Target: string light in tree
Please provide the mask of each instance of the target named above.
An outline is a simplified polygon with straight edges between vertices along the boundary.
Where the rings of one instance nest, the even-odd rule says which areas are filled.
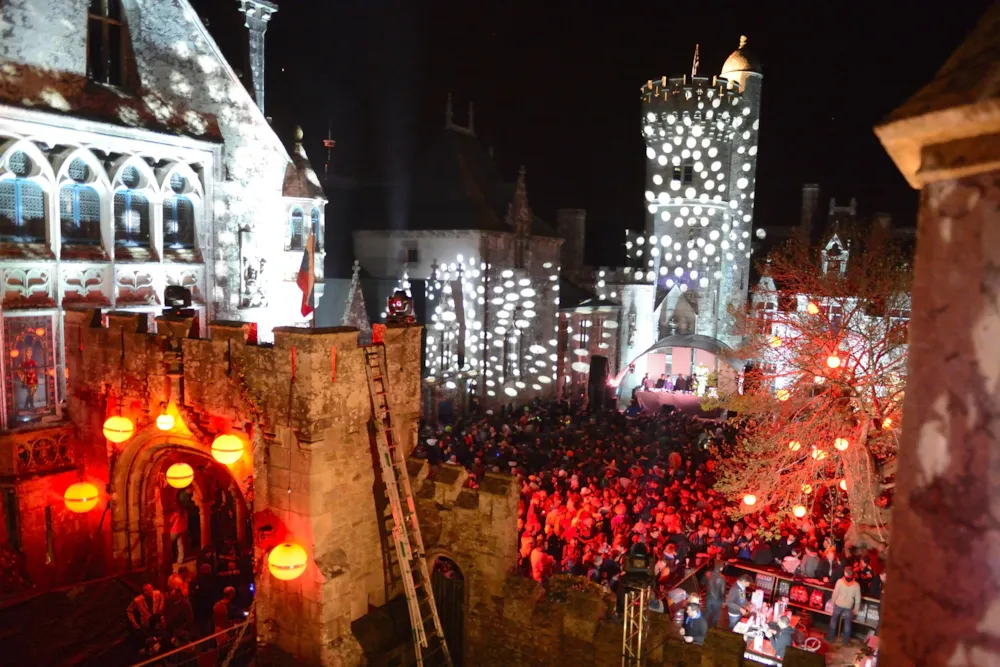
[[[744,504],[748,506],[752,506],[756,504],[757,500],[756,496],[752,494],[746,494],[743,498]]]
[[[819,314],[820,310],[819,306],[813,302],[809,302],[806,309],[809,315],[815,315]]]
[[[838,369],[841,365],[841,360],[836,354],[832,354],[826,358],[826,364],[829,368],[834,369]]]
[[[779,389],[775,395],[778,400],[783,402],[789,400],[790,396],[790,391],[786,389]]]
[[[839,483],[839,487],[842,491],[847,492],[848,490],[848,483],[846,479],[841,479]]]
[[[772,348],[780,348],[783,343],[783,339],[776,335],[772,335],[770,339],[769,343]]]
[[[788,444],[789,449],[794,452],[796,452],[800,450],[802,446],[800,441],[796,440],[791,440]]]
[[[882,428],[884,429],[888,429],[892,427],[893,425],[893,421],[891,417],[886,417],[882,422]]]
[[[827,454],[824,450],[816,448],[817,449],[813,449],[811,454],[812,458],[818,461],[826,458]]]
[[[837,450],[842,451],[846,451],[849,447],[849,440],[845,438],[841,438],[837,437],[834,442],[834,446]]]
[[[805,506],[798,504],[793,509],[793,515],[798,518],[803,518],[807,511]]]
[[[802,492],[807,495],[812,493],[812,485],[807,483],[802,485]]]

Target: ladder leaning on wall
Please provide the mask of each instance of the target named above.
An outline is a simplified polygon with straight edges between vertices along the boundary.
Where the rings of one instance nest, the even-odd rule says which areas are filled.
[[[388,386],[383,344],[364,347],[365,368],[370,394],[375,435],[382,476],[389,499],[393,521],[392,536],[400,568],[407,600],[418,667],[453,667],[436,606],[404,454],[397,446],[393,435],[388,397]]]

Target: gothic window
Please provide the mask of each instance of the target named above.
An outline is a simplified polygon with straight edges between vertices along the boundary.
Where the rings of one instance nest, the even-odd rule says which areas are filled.
[[[117,86],[124,84],[125,74],[126,31],[120,0],[91,0],[88,16],[88,53],[87,68],[88,78],[99,83]]]
[[[137,168],[130,166],[123,170],[121,180],[126,189],[117,191],[114,196],[114,211],[115,245],[126,247],[148,247],[150,243],[150,207],[148,198],[141,192],[137,190],[141,183],[141,178]]]
[[[7,408],[7,427],[35,421],[46,415],[54,413],[56,404],[55,391],[55,371],[53,349],[53,329],[51,316],[4,317],[4,336],[7,370],[5,381],[5,400]]]
[[[682,183],[687,184],[693,182],[693,173],[694,175],[693,166],[691,163],[685,163],[683,166],[683,172]]]
[[[290,236],[289,249],[294,250],[303,249],[305,240],[303,235],[304,231],[304,215],[301,208],[296,207],[292,209],[289,220],[289,234]]]
[[[187,185],[186,179],[176,172],[171,178],[169,184],[175,195],[164,200],[163,213],[164,246],[168,248],[181,249],[187,249],[194,248],[195,228],[194,206],[191,199],[181,193],[185,192]]]
[[[68,174],[72,182],[60,187],[60,225],[63,242],[68,244],[99,245],[101,241],[100,214],[100,198],[96,190],[87,184],[90,180],[90,170],[84,162],[78,158],[69,165]]]
[[[27,178],[32,172],[33,164],[24,152],[18,150],[9,156],[7,167],[8,171],[14,178],[0,181],[0,240],[7,242],[28,243],[45,241],[45,196],[42,187],[37,183]]]

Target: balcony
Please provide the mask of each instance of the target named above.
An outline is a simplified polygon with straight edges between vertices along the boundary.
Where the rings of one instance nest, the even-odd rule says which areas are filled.
[[[70,425],[62,425],[57,427],[17,431],[0,434],[0,477],[18,477],[47,474],[72,469],[75,465],[72,455],[72,443],[74,439],[74,428]]]

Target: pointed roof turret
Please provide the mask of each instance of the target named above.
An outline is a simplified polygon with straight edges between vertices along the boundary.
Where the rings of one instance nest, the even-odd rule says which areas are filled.
[[[751,74],[760,74],[760,66],[756,59],[746,47],[747,39],[745,35],[740,35],[739,48],[728,57],[723,66],[719,76],[733,82],[739,83],[741,90],[745,87],[746,78]]]
[[[360,263],[354,260],[352,278],[344,313],[341,319],[341,325],[353,327],[359,329],[359,344],[370,344],[372,336],[372,329],[368,316],[360,281]]]
[[[302,143],[304,135],[302,128],[298,125],[295,130],[295,142],[291,157],[291,162],[287,165],[282,190],[282,196],[289,197],[327,200],[319,180],[311,165]]]
[[[515,229],[520,234],[529,235],[533,216],[528,201],[526,190],[526,170],[524,165],[521,165],[515,186],[513,198],[508,208],[507,219],[507,223]]]

